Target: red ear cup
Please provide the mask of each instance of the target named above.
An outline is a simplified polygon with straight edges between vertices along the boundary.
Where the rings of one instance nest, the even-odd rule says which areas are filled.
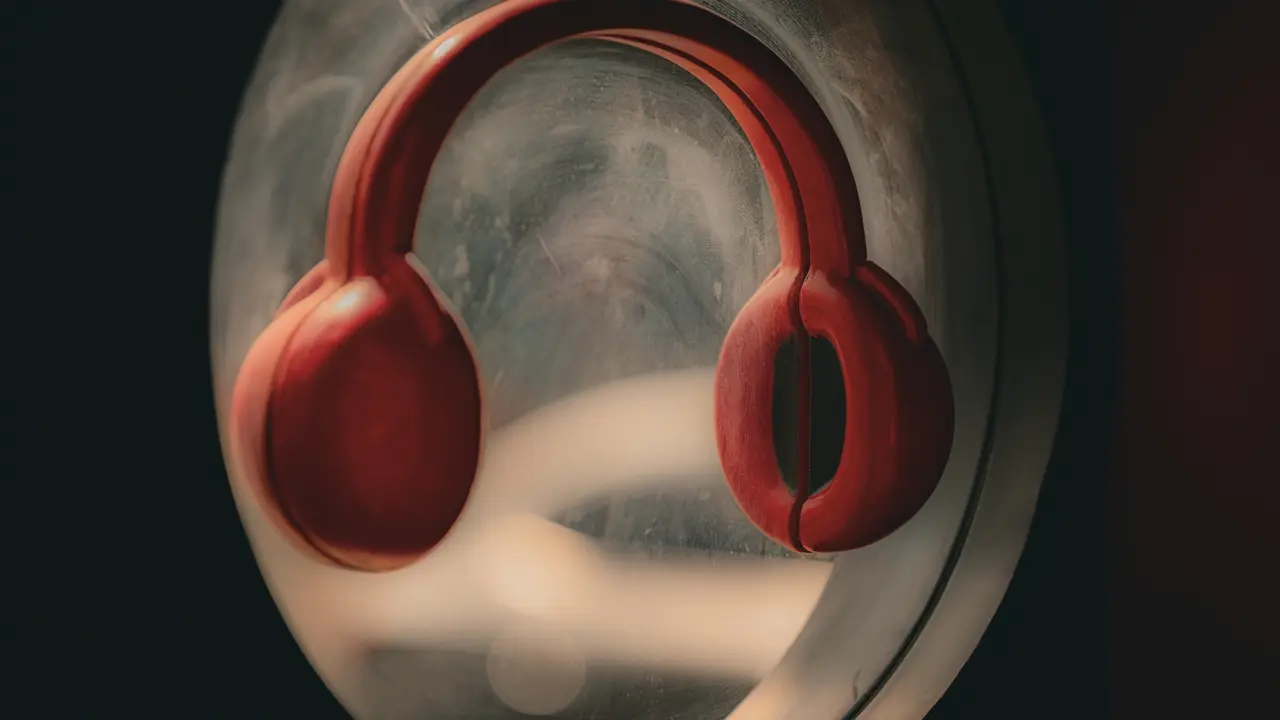
[[[461,514],[479,463],[481,426],[479,382],[470,347],[453,317],[442,309],[426,281],[407,261],[387,262],[380,277],[356,277],[342,284],[321,282],[317,289],[310,274],[291,294],[292,300],[250,352],[237,383],[232,414],[233,431],[249,471],[278,524],[304,548],[336,564],[361,570],[389,570],[412,562],[437,545]]]
[[[850,279],[838,280],[812,271],[794,293],[785,276],[765,284],[739,314],[726,339],[717,368],[715,394],[718,445],[726,478],[741,508],[767,536],[797,551],[834,552],[864,547],[888,535],[915,515],[935,489],[949,457],[954,426],[954,408],[948,372],[935,344],[923,331],[923,322],[911,297],[881,271],[867,264]],[[813,392],[806,345],[814,337],[825,338],[837,352],[844,391],[844,430],[839,461],[831,478],[805,478],[794,492],[784,482],[774,447],[773,409],[775,357],[787,339],[800,339],[802,364],[793,391],[805,395]],[[810,471],[808,397],[802,397],[797,433],[800,474]]]

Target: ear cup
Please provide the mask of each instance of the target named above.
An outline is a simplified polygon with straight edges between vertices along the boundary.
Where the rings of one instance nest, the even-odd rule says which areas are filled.
[[[924,331],[923,322],[912,298],[885,274],[873,269],[841,281],[813,272],[794,291],[794,306],[787,306],[793,289],[785,274],[772,277],[745,306],[729,330],[717,367],[715,393],[718,448],[727,482],[742,511],[770,538],[797,551],[833,552],[861,548],[890,534],[914,515],[934,491],[949,457],[955,419],[949,376],[940,353]],[[831,478],[811,478],[818,491],[798,497],[785,483],[775,455],[772,408],[775,358],[784,341],[797,335],[826,338],[836,351],[845,392],[843,440],[840,459]],[[799,446],[807,447],[811,437],[807,417],[797,427]],[[797,377],[794,392],[809,392],[809,381]]]
[[[232,418],[250,476],[287,533],[304,548],[342,566],[364,570],[388,570],[410,563],[437,545],[457,520],[469,494],[479,462],[481,435],[480,388],[472,352],[457,322],[438,302],[424,277],[404,259],[388,263],[378,277],[360,276],[341,284],[323,283],[283,312],[249,353],[236,389]]]
[[[329,264],[327,260],[322,260],[298,281],[285,297],[276,313],[277,317],[281,314],[319,290],[329,278]]]

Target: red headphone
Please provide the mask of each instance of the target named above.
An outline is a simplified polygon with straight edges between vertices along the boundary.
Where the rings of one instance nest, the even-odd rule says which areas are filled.
[[[734,116],[758,154],[776,214],[782,261],[741,310],[723,342],[714,382],[716,436],[724,475],[742,511],[767,537],[797,551],[833,552],[864,546],[890,534],[918,511],[936,487],[950,454],[955,412],[949,375],[916,304],[902,287],[867,259],[857,190],[843,147],[812,95],[778,57],[733,23],[685,1],[508,0],[455,25],[417,53],[382,90],[354,130],[336,173],[328,211],[325,259],[297,284],[244,360],[235,388],[230,421],[233,455],[280,529],[306,551],[338,566],[370,571],[395,569],[418,559],[442,540],[463,510],[479,465],[483,431],[482,394],[473,352],[457,318],[409,254],[428,173],[454,121],[487,80],[513,61],[553,42],[577,38],[604,39],[640,48],[677,64],[711,88]],[[837,353],[846,394],[842,453],[833,476],[821,489],[810,488],[810,346],[814,336],[827,340]],[[775,452],[772,417],[775,357],[788,341],[798,350],[798,455],[794,491],[784,481]]]

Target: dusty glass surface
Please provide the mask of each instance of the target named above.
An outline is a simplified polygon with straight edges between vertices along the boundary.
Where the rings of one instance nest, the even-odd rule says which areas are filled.
[[[829,112],[858,179],[871,255],[919,299],[954,377],[957,412],[956,448],[942,485],[921,514],[897,534],[867,549],[833,558],[800,558],[764,539],[739,512],[723,482],[712,433],[710,379],[721,341],[736,312],[778,261],[771,208],[751,148],[715,96],[684,72],[641,51],[597,41],[573,41],[538,51],[495,76],[459,120],[430,176],[414,252],[461,314],[475,342],[488,408],[489,433],[475,492],[455,531],[436,552],[405,570],[375,577],[321,567],[296,554],[238,488],[238,503],[265,577],[305,653],[345,705],[360,718],[736,718],[834,720],[866,702],[892,671],[925,616],[971,504],[990,413],[996,354],[996,253],[983,168],[972,121],[935,18],[921,0],[718,0],[709,4],[757,35],[791,64]],[[399,65],[440,30],[493,3],[464,0],[290,0],[277,21],[245,98],[224,181],[214,272],[213,360],[218,404],[223,409],[244,353],[291,285],[322,257],[326,198],[339,155],[362,110]]]

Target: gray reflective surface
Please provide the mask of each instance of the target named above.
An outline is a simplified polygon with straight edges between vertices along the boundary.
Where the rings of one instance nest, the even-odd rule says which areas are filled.
[[[542,50],[495,77],[458,122],[428,184],[415,251],[467,323],[476,344],[492,425],[499,427],[547,403],[598,384],[641,373],[714,365],[728,325],[780,257],[767,195],[757,161],[740,129],[709,89],[670,63],[640,50],[602,41],[580,40]]]
[[[836,718],[867,703],[864,717],[921,717],[967,656],[1004,589],[1025,532],[1053,429],[1027,420],[1057,412],[1042,405],[1004,417],[1032,429],[1003,485],[989,479],[976,496],[996,381],[998,297],[1018,290],[996,273],[999,245],[1025,247],[1004,270],[1033,283],[1044,299],[1023,322],[1042,325],[1043,356],[1026,360],[1029,384],[1052,391],[1059,379],[1057,256],[1034,246],[1054,239],[1051,191],[1037,183],[1036,147],[1016,149],[1025,166],[1003,181],[1022,190],[1013,210],[1036,206],[1049,230],[1035,237],[1036,212],[1022,211],[1018,237],[993,221],[990,166],[938,18],[924,2],[734,2],[711,2],[788,58],[823,103],[846,144],[860,187],[872,257],[901,280],[920,300],[954,376],[958,415],[955,451],[943,484],[918,518],[886,541],[828,562],[792,556],[761,537],[737,510],[720,476],[711,431],[710,372],[731,318],[778,259],[770,209],[750,147],[710,93],[682,72],[639,51],[583,40],[546,49],[508,68],[486,87],[454,129],[426,192],[415,252],[466,321],[476,345],[489,406],[490,435],[476,492],[455,532],[433,556],[404,571],[374,578],[314,566],[287,547],[243,492],[239,504],[267,581],[307,655],[350,710],[366,718],[725,718]],[[292,1],[284,9],[249,90],[227,168],[214,269],[214,366],[219,405],[224,407],[239,361],[291,284],[320,258],[329,181],[348,133],[380,85],[428,36],[489,3],[379,0]],[[982,568],[963,577],[978,590],[950,607],[938,595],[966,516],[989,539]],[[969,46],[992,47],[993,15],[969,12]],[[992,100],[981,110],[1024,132],[1035,120]],[[922,627],[954,628],[923,650],[902,654]],[[982,506],[1005,508],[982,524]]]

